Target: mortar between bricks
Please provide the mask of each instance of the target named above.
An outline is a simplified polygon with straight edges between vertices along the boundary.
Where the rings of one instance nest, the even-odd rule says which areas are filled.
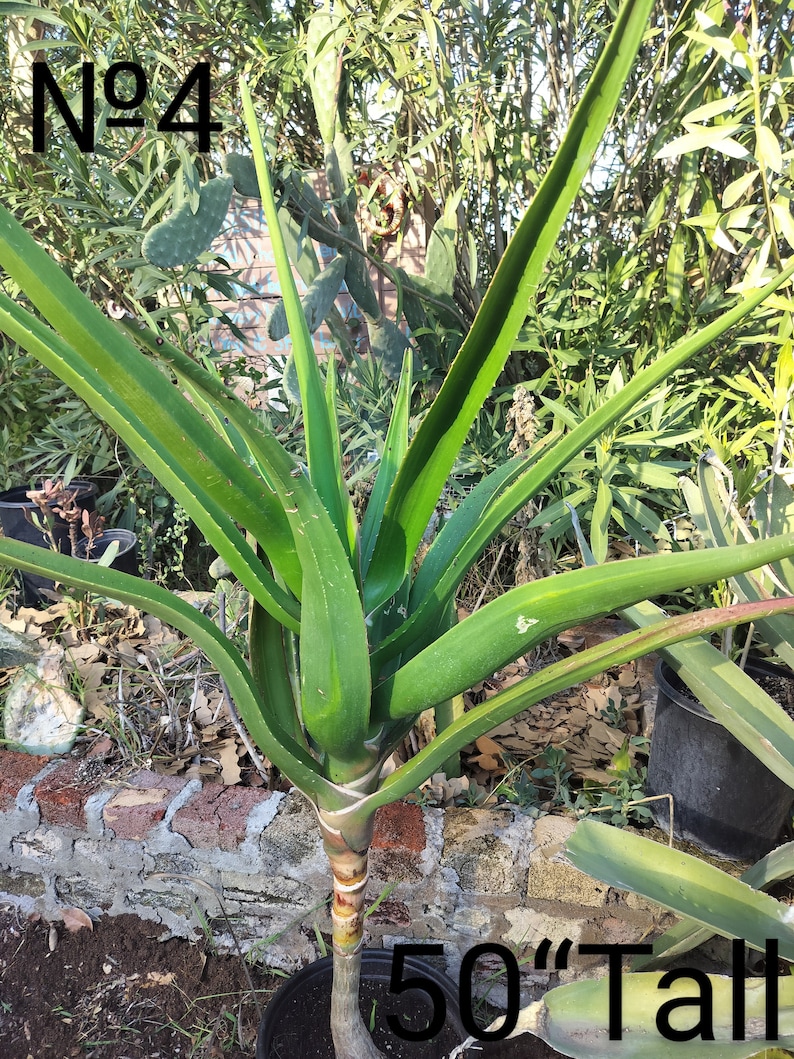
[[[279,794],[256,788],[227,787],[140,770],[119,783],[98,778],[81,780],[80,762],[70,758],[52,760],[6,751],[0,755],[0,901],[57,920],[64,906],[77,905],[93,915],[131,913],[163,923],[164,935],[197,936],[201,930],[199,914],[206,919],[222,952],[235,946],[220,901],[242,946],[273,967],[290,972],[318,957],[315,929],[330,935],[330,880],[313,810],[300,793]],[[402,801],[378,810],[371,853],[369,899],[373,903],[392,881],[398,884],[366,922],[369,947],[390,947],[397,942],[443,942],[450,974],[456,975],[462,956],[473,945],[484,941],[505,944],[521,959],[530,956],[543,938],[594,941],[635,940],[662,922],[663,914],[646,902],[628,901],[570,866],[559,851],[574,822],[561,817],[529,818],[510,807],[488,810],[426,808]],[[537,984],[547,985],[550,974],[533,971],[530,959],[523,969],[527,999]],[[599,970],[597,957],[560,973],[563,979]]]

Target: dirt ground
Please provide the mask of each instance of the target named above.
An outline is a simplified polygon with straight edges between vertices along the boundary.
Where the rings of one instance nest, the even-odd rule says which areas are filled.
[[[205,943],[179,939],[159,940],[163,926],[128,915],[104,918],[72,933],[61,922],[53,926],[41,920],[31,922],[13,911],[0,909],[0,1059],[253,1059],[260,1017],[251,992],[251,983],[263,1009],[285,979],[258,966],[246,966],[251,979],[250,985],[240,957],[213,954]],[[489,1059],[548,1059],[559,1054],[531,1036],[524,1035],[514,1040],[488,1043],[466,1053]]]
[[[240,958],[213,955],[204,944],[175,939],[159,941],[163,926],[131,916],[104,917],[92,926],[71,933],[60,923],[53,927],[42,921],[31,923],[10,912],[0,912],[0,1055],[5,1059],[172,1059],[178,1057],[252,1059],[259,1020]],[[248,968],[262,1006],[283,980],[252,965]]]

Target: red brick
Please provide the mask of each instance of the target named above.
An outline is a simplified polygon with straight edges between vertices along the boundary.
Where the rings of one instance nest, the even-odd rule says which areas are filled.
[[[3,751],[0,755],[0,811],[5,812],[13,810],[19,790],[32,780],[44,767],[51,759],[42,755],[34,755],[13,751]]]
[[[75,759],[68,759],[62,761],[55,770],[43,778],[34,788],[34,795],[39,806],[42,821],[54,825],[66,825],[82,828],[86,827],[85,802],[96,790],[100,781],[88,782],[80,782],[76,776],[82,762]]]
[[[251,810],[271,796],[271,792],[258,789],[233,786],[227,787],[220,784],[207,784],[175,813],[171,825],[173,831],[186,837],[194,848],[218,848],[232,852],[245,837],[247,819]]]
[[[376,813],[372,845],[373,849],[406,850],[418,853],[424,850],[426,842],[426,836],[421,806],[414,803],[396,802],[379,809]]]
[[[121,839],[141,840],[146,837],[151,829],[162,820],[173,797],[182,790],[188,781],[180,778],[143,771],[134,776],[128,785],[120,790],[104,805],[103,816],[106,825]]]

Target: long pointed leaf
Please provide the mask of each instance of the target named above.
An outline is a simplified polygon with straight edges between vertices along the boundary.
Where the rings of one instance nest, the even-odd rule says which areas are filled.
[[[621,9],[601,57],[573,117],[571,125],[537,193],[508,246],[468,334],[437,397],[414,438],[386,506],[383,525],[372,558],[365,589],[366,608],[368,612],[390,597],[403,581],[458,452],[480,408],[495,383],[521,327],[544,267],[612,114],[646,28],[653,0],[628,0]]]
[[[657,966],[662,962],[679,956],[703,944],[715,935],[713,928],[701,926],[693,920],[686,917],[653,941],[653,954],[636,956],[632,961],[631,970],[638,971]],[[774,850],[739,876],[739,881],[757,890],[766,890],[775,883],[788,879],[794,874],[794,842],[789,842]]]
[[[267,715],[244,661],[228,640],[210,620],[177,596],[155,584],[115,570],[104,568],[18,541],[2,538],[0,542],[0,560],[27,571],[41,574],[78,587],[103,594],[148,611],[191,638],[217,667],[224,678],[249,732],[260,748],[291,780],[311,795],[345,804],[342,794],[320,775],[318,763],[282,728],[276,716]]]
[[[380,790],[364,799],[359,805],[344,811],[340,821],[346,816],[365,814],[411,793],[443,765],[444,761],[460,748],[548,696],[575,685],[609,668],[694,636],[754,620],[767,613],[794,612],[794,599],[745,604],[670,618],[638,631],[634,631],[555,663],[521,681],[471,710],[454,722],[406,764],[400,767],[382,782]]]
[[[577,1059],[748,1059],[752,1057],[779,1059],[780,1053],[772,1049],[773,1044],[786,1048],[794,1047],[794,977],[777,979],[779,1018],[778,1035],[771,1041],[767,1035],[767,984],[764,978],[747,978],[743,984],[745,1024],[737,1026],[734,984],[729,976],[705,975],[697,987],[687,975],[668,980],[663,973],[622,973],[617,984],[611,977],[584,979],[548,990],[541,999],[521,1010],[513,1037],[529,1032],[543,1039],[559,1053]],[[608,1030],[616,987],[620,989],[622,1019],[613,1037]],[[674,1039],[661,1033],[656,1018],[663,1004],[668,1004],[668,1027],[684,1036]],[[690,1037],[687,1031],[699,1025],[704,1029]],[[705,1036],[705,1029],[713,1030],[712,1040]]]
[[[284,519],[283,512],[272,504],[272,493],[226,446],[218,446],[218,437],[190,404],[179,396],[164,375],[112,328],[106,344],[96,347],[99,368],[84,353],[80,353],[32,315],[0,293],[0,328],[36,357],[81,396],[116,431],[182,505],[247,588],[261,603],[292,628],[298,629],[299,608],[296,603],[274,580],[228,515],[228,509],[267,539],[269,530],[278,544]],[[35,268],[39,248],[23,231],[22,249],[32,255]],[[3,239],[4,210],[0,206],[0,264],[8,245]],[[222,471],[203,453],[202,446],[211,454],[220,449]],[[70,285],[62,293],[68,305],[80,291]],[[51,310],[59,323],[68,310],[57,307]],[[247,496],[237,486],[237,480],[248,484]],[[282,553],[287,551],[281,534]],[[38,281],[32,289],[40,294]],[[70,283],[56,267],[59,277]],[[275,518],[268,518],[268,505]],[[99,320],[109,322],[98,312]],[[78,301],[78,312],[85,307]]]
[[[381,719],[407,717],[467,689],[538,643],[577,623],[598,618],[650,596],[675,590],[683,585],[703,584],[794,552],[794,534],[753,544],[670,555],[651,556],[578,569],[512,589],[459,624],[407,662],[374,692],[374,717]]]
[[[377,475],[361,526],[361,542],[360,546],[362,572],[365,576],[382,521],[385,504],[390,490],[408,448],[408,430],[412,384],[412,352],[407,350],[404,356],[402,370]]]
[[[327,509],[342,540],[351,555],[355,542],[349,539],[351,501],[341,476],[341,470],[334,457],[337,450],[328,418],[320,374],[311,338],[295,283],[278,217],[265,151],[247,83],[242,77],[240,81],[243,110],[252,148],[266,218],[290,334],[301,394],[310,478]]]
[[[794,274],[794,265],[784,270],[771,282],[695,333],[682,339],[653,363],[645,367],[618,392],[566,435],[553,441],[519,477],[509,477],[501,467],[481,483],[483,491],[491,488],[488,482],[504,474],[506,479],[490,499],[481,519],[467,524],[468,508],[461,504],[434,542],[419,571],[413,588],[409,619],[388,642],[380,645],[379,656],[384,660],[402,652],[406,646],[417,640],[437,621],[438,614],[462,580],[467,570],[501,526],[546,486],[548,482],[598,436],[615,425],[641,398],[698,352],[711,344],[722,334],[738,323]]]
[[[794,962],[794,924],[790,906],[759,891],[699,858],[603,823],[585,819],[579,823],[566,844],[566,854],[574,865],[589,875],[617,888],[641,894],[665,908],[685,916],[725,937],[744,939],[749,946],[763,951],[767,939],[777,938],[781,958]]]

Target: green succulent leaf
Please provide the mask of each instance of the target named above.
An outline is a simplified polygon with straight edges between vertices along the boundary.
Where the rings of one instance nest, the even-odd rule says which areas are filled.
[[[566,853],[574,865],[591,876],[618,888],[635,892],[726,937],[744,939],[748,945],[763,951],[768,938],[777,938],[782,959],[794,961],[794,933],[790,906],[757,890],[699,858],[634,834],[591,820],[582,820],[566,844]]]
[[[321,775],[318,764],[292,737],[289,730],[282,728],[276,715],[268,713],[244,661],[225,635],[203,614],[171,592],[143,579],[17,541],[3,538],[0,542],[0,560],[27,571],[40,574],[147,610],[189,637],[221,671],[248,730],[261,750],[288,776],[311,795],[320,796],[343,805],[345,801]]]
[[[620,10],[612,32],[590,82],[581,99],[561,147],[502,258],[472,326],[437,397],[414,438],[392,489],[365,585],[366,611],[386,601],[404,580],[437,501],[471,425],[496,380],[525,319],[530,300],[536,288],[544,266],[604,132],[647,27],[653,0],[630,0]]]
[[[322,500],[350,556],[354,554],[356,541],[350,538],[349,531],[354,519],[351,500],[344,482],[340,465],[334,460],[339,445],[332,436],[332,425],[329,421],[322,382],[311,338],[296,286],[280,226],[264,144],[259,129],[249,89],[244,79],[240,80],[244,116],[250,137],[261,191],[263,207],[273,249],[301,392],[310,479]]]
[[[762,562],[794,551],[794,535],[753,544],[673,555],[648,556],[570,571],[514,588],[490,603],[439,638],[402,666],[394,675],[374,690],[375,716],[407,717],[461,692],[537,644],[578,623],[598,618],[643,599],[687,585],[707,583]]]
[[[183,399],[157,365],[141,355],[84,296],[4,208],[0,206],[0,263],[24,289],[36,306],[64,338],[50,331],[43,322],[0,293],[0,325],[3,331],[34,355],[94,408],[140,456],[186,510],[245,585],[263,605],[274,610],[278,618],[297,630],[299,606],[274,580],[240,532],[231,515],[259,538],[272,542],[274,563],[283,557],[285,578],[296,569],[290,562],[291,534],[283,511],[267,484],[255,475],[234,452],[218,444],[218,435],[193,406]]]
[[[453,753],[534,704],[612,667],[699,635],[755,620],[767,614],[794,612],[794,599],[781,599],[761,603],[743,604],[664,619],[642,629],[625,634],[546,667],[496,695],[456,720],[413,758],[382,781],[381,789],[367,798],[360,806],[346,811],[347,815],[369,811],[409,794],[436,772]]]
[[[233,180],[231,176],[214,177],[200,187],[198,208],[193,212],[189,201],[185,201],[179,208],[162,221],[152,227],[143,239],[141,251],[145,259],[158,268],[171,269],[194,262],[199,255],[209,249],[221,230],[227,215],[233,189]]]

